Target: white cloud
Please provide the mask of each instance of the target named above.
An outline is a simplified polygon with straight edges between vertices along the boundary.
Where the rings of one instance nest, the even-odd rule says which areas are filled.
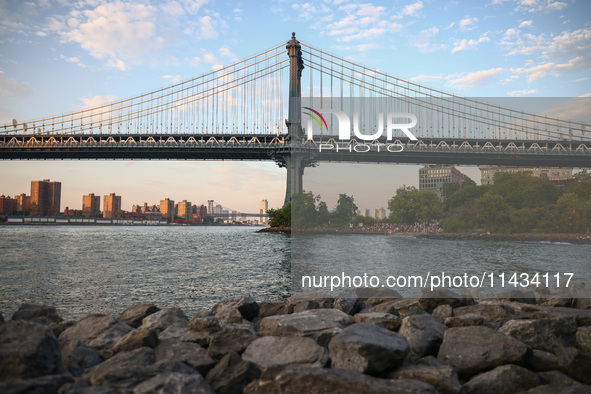
[[[478,22],[478,18],[476,17],[467,17],[459,21],[459,30],[462,31],[468,31],[473,29],[477,26],[475,26],[476,22]]]
[[[454,47],[451,52],[454,53],[459,51],[466,50],[474,49],[478,46],[477,45],[481,43],[490,41],[486,33],[482,36],[476,40],[471,39],[469,40],[463,39],[459,42],[454,43]]]
[[[217,22],[213,20],[210,16],[204,16],[199,19],[199,38],[217,38],[219,34],[216,29]]]
[[[431,39],[437,35],[440,31],[435,25],[433,27],[423,30],[418,34],[411,40],[411,45],[412,45],[418,48],[420,52],[427,53],[446,48],[448,46],[444,44],[436,44],[431,42]]]
[[[86,65],[82,63],[82,61],[77,57],[67,57],[63,55],[61,55],[60,58],[68,62],[73,63],[83,68],[87,66]]]
[[[189,60],[189,62],[192,66],[196,66],[200,64],[201,60],[199,57],[193,57],[193,58]]]
[[[206,53],[202,58],[204,62],[209,63],[216,63],[217,61],[217,60],[216,56],[212,53]]]
[[[113,102],[117,101],[117,97],[113,95],[104,96],[96,95],[97,96],[89,97],[82,97],[81,96],[80,101],[82,101],[84,105],[83,108],[92,108],[112,103]]]
[[[112,3],[102,3],[93,9],[81,10],[73,10],[65,17],[51,20],[49,27],[57,32],[64,42],[75,42],[94,56],[101,59],[106,58],[110,66],[124,70],[128,68],[128,63],[139,63],[146,54],[161,49],[164,44],[164,39],[158,35],[156,25],[158,18],[158,12],[154,6],[137,3],[124,3],[119,0]]]
[[[565,71],[568,72],[591,68],[591,55],[582,55],[571,59],[565,63],[548,62],[529,67],[512,69],[511,71],[518,74],[527,76],[528,81],[531,82],[537,79],[550,75],[557,77],[559,77],[561,72]]]
[[[533,21],[531,20],[524,20],[526,21],[522,21],[519,25],[519,28],[530,27],[533,25]]]
[[[522,96],[530,94],[536,93],[536,89],[522,89],[524,90],[519,90],[508,92],[509,96],[516,97]]]
[[[488,84],[493,83],[495,79],[494,77],[505,70],[502,68],[492,68],[492,69],[476,71],[477,72],[464,73],[460,74],[460,76],[450,79],[447,85],[454,88],[463,89],[478,87]]]
[[[414,3],[407,5],[404,7],[401,13],[402,16],[416,16],[419,11],[423,8],[423,4],[422,1],[418,1]]]
[[[33,87],[29,83],[23,82],[7,77],[4,72],[0,70],[0,96],[7,98],[20,98],[25,97],[33,93],[34,91]]]
[[[522,54],[527,55],[539,53],[548,57],[562,54],[585,53],[591,51],[591,28],[586,28],[573,31],[565,31],[558,35],[552,35],[542,34],[537,36],[532,34],[528,34],[522,35],[519,30],[511,29],[507,30],[503,39],[502,43],[509,51],[509,55]]]
[[[235,55],[230,49],[226,47],[223,47],[219,49],[220,55],[226,57],[235,57]]]
[[[537,12],[544,12],[559,11],[569,6],[567,3],[562,1],[546,0],[517,0],[516,11]]]
[[[165,75],[160,78],[162,78],[168,80],[173,84],[174,84],[178,83],[182,81],[181,77],[178,75]]]

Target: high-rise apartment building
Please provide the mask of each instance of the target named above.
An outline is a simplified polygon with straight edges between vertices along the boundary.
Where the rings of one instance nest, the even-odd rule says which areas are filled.
[[[195,211],[196,216],[200,217],[202,219],[206,217],[207,215],[207,207],[204,205],[198,205],[200,206],[195,206],[196,210]]]
[[[215,213],[214,208],[214,200],[208,200],[207,212],[210,214],[211,214]]]
[[[103,212],[103,218],[121,218],[121,196],[117,196],[114,192],[109,195],[104,195]]]
[[[525,172],[529,172],[534,176],[548,179],[558,187],[560,188],[564,188],[566,184],[572,180],[573,174],[573,168],[549,167],[480,167],[481,175],[481,184],[483,185],[494,184],[494,175],[498,172],[506,172],[510,173]]]
[[[16,197],[17,202],[17,206],[16,211],[19,212],[24,212],[26,213],[30,211],[30,196],[28,196],[24,193],[23,193]]]
[[[84,195],[83,197],[82,212],[82,216],[87,217],[97,217],[101,215],[100,206],[100,196],[95,196],[93,192],[88,195]]]
[[[436,193],[441,199],[442,195],[443,185],[447,183],[455,183],[462,184],[465,175],[458,170],[454,166],[444,165],[430,165],[419,169],[419,191],[431,191]]]
[[[262,215],[267,214],[268,206],[268,200],[264,199],[266,200],[261,200],[260,203],[259,214],[261,215],[259,220],[259,222],[263,224],[267,224],[268,222],[268,217]]]
[[[191,209],[191,202],[186,201],[188,200],[182,200],[184,201],[178,203],[178,216],[181,218],[186,219],[190,219],[192,218]]]
[[[30,214],[33,216],[56,216],[60,213],[61,190],[61,182],[52,182],[48,179],[41,181],[31,181]]]
[[[160,211],[162,214],[163,219],[172,220],[174,219],[175,211],[175,205],[174,201],[168,198],[165,199],[160,201]]]
[[[6,197],[3,195],[1,196],[0,197],[0,214],[4,214],[9,215],[13,214],[16,210],[17,206],[17,200],[14,198],[10,198],[10,196]]]

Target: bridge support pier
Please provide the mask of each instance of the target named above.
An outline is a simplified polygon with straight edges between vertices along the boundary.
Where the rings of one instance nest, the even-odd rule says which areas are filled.
[[[285,195],[284,206],[288,204],[291,200],[291,196],[303,192],[303,176],[305,167],[301,155],[293,154],[287,154],[284,159],[287,172],[286,193]]]

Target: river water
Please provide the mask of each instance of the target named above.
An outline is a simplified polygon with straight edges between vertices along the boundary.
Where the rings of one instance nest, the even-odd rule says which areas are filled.
[[[591,245],[556,244],[535,242],[456,241],[421,239],[381,235],[338,235],[290,236],[281,234],[257,233],[257,227],[141,226],[66,226],[0,225],[0,312],[8,318],[23,302],[54,305],[65,318],[78,319],[89,313],[104,313],[115,316],[131,304],[153,302],[161,308],[179,306],[190,317],[196,312],[232,295],[249,293],[258,300],[284,299],[301,285],[301,275],[360,275],[365,273],[385,279],[387,275],[412,275],[441,272],[480,275],[484,272],[547,272],[552,273],[573,272],[573,282],[591,282],[590,263]],[[418,289],[397,289],[405,295],[410,295]]]

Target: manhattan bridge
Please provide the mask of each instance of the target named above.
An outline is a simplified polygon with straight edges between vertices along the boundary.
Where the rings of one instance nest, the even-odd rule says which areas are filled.
[[[122,100],[65,114],[22,122],[15,120],[10,124],[0,125],[0,159],[139,159],[210,160],[270,160],[287,169],[286,203],[290,196],[303,190],[302,177],[305,168],[325,162],[390,163],[572,167],[591,168],[591,137],[588,123],[563,119],[480,99],[459,96],[418,84],[328,53],[296,40],[294,33],[290,40],[253,56],[202,75],[156,90]],[[383,113],[390,110],[397,115],[413,114],[418,121],[411,131],[414,139],[399,131],[387,137],[381,134]],[[349,127],[355,132],[348,139],[339,138],[334,110],[356,112]],[[375,119],[381,119],[376,132]]]

